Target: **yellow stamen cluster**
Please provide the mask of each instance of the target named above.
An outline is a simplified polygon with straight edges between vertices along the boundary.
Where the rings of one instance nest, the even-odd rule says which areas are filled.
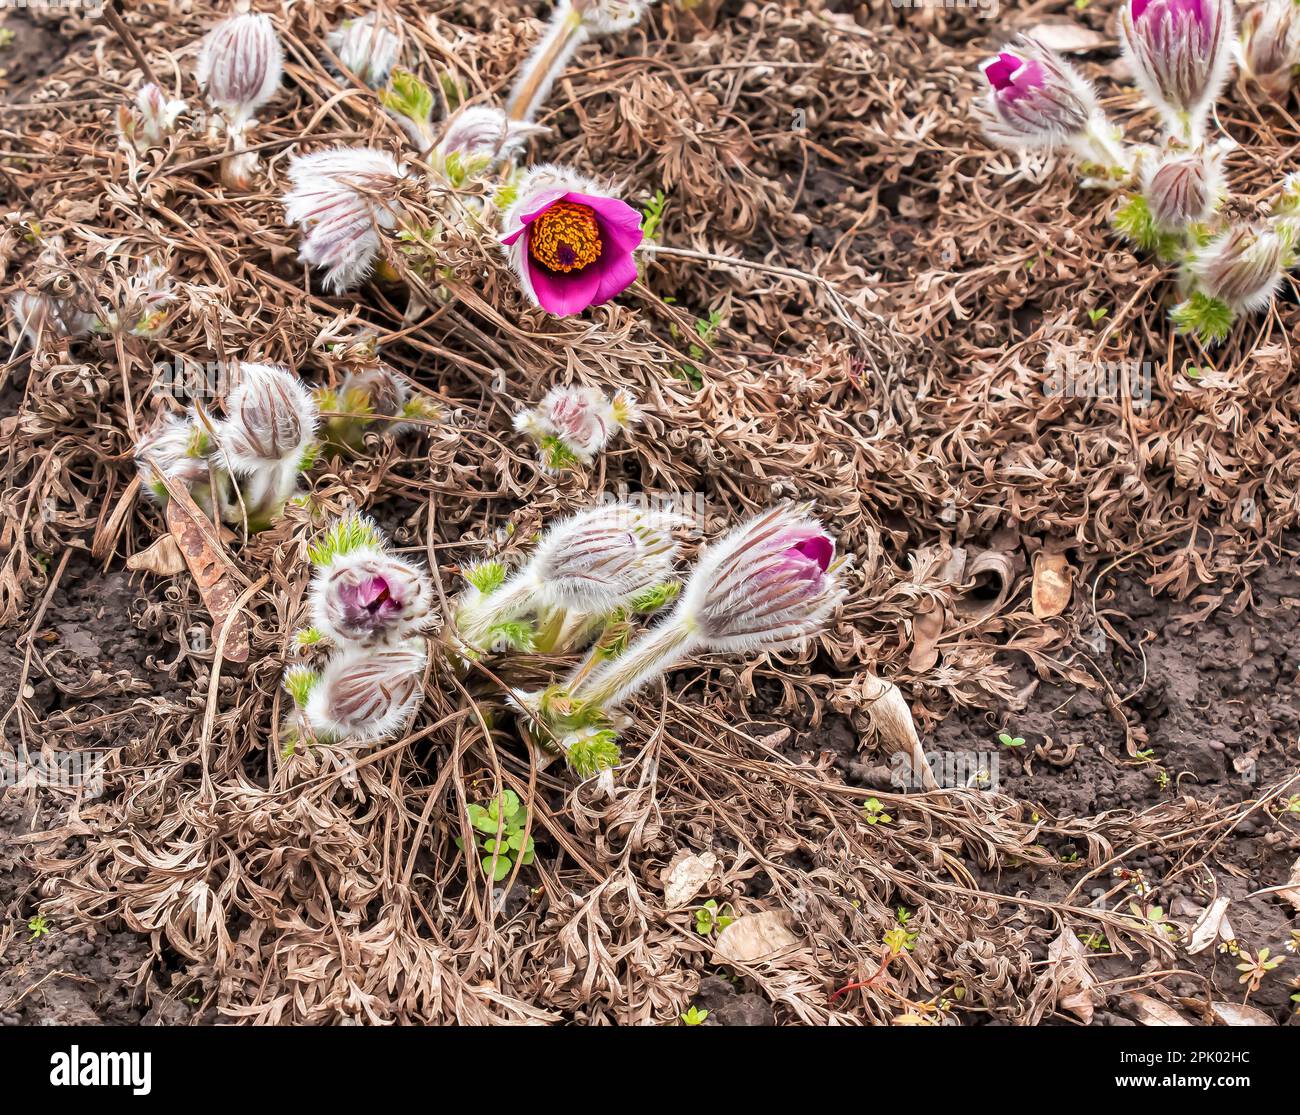
[[[566,201],[557,201],[532,223],[529,232],[529,252],[536,262],[553,271],[566,272],[580,270],[600,258],[603,248],[599,227],[594,210],[589,206]]]

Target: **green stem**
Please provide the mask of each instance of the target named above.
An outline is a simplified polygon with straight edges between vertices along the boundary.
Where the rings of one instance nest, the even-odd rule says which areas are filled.
[[[580,679],[570,696],[603,708],[616,703],[652,678],[663,673],[689,656],[698,644],[698,639],[688,625],[674,616],[639,639],[622,655],[592,672],[584,681]]]

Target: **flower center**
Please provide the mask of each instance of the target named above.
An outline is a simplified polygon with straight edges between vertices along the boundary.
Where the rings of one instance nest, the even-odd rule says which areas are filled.
[[[590,206],[559,200],[552,205],[532,223],[529,235],[529,252],[536,262],[553,271],[568,272],[582,269],[600,258],[603,246],[594,210]]]

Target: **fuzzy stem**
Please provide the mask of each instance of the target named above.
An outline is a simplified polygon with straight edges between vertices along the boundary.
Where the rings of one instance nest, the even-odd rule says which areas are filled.
[[[465,642],[479,650],[484,649],[480,644],[490,628],[497,623],[506,621],[526,609],[535,597],[535,587],[530,576],[524,572],[511,578],[494,592],[462,606],[458,611],[456,623],[460,636]]]
[[[584,681],[579,677],[576,685],[570,689],[570,696],[603,708],[616,703],[653,678],[665,672],[688,657],[699,645],[698,638],[688,625],[674,616],[639,639],[622,655],[597,669]]]
[[[553,73],[581,43],[586,33],[582,16],[583,2],[574,2],[561,25],[548,33],[549,37],[542,49],[530,61],[527,68],[517,83],[508,108],[509,119],[515,121],[530,120],[544,91],[553,77]]]

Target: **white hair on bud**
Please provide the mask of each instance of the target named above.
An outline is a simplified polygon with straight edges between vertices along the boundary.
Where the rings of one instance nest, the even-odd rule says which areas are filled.
[[[391,229],[397,224],[397,211],[384,201],[407,172],[388,154],[380,150],[339,148],[293,158],[287,171],[292,188],[283,197],[286,224],[300,224],[302,233],[300,258],[305,264],[326,269],[325,284],[336,293],[348,289],[368,275],[381,246],[379,229]]]
[[[338,28],[328,33],[326,42],[346,68],[361,78],[366,85],[376,88],[384,84],[396,63],[401,49],[401,39],[383,23],[378,13],[371,13],[359,18],[345,20]]]
[[[422,676],[428,658],[422,640],[410,640],[398,645],[373,648],[346,646],[331,657],[309,697],[305,713],[308,724],[317,733],[333,739],[358,743],[375,742],[389,737],[401,728],[420,701]]]
[[[543,537],[523,574],[532,579],[538,597],[548,606],[596,615],[606,614],[629,601],[636,594],[663,582],[671,573],[678,546],[670,531],[682,520],[667,514],[651,514],[626,504],[609,504],[586,509],[550,527]]]
[[[432,598],[432,589],[427,573],[414,563],[374,547],[362,547],[334,557],[326,566],[317,569],[311,588],[309,604],[313,625],[338,645],[353,642],[371,644],[404,640],[414,634],[429,617]]]
[[[471,168],[477,162],[487,167],[509,158],[523,148],[531,138],[549,133],[550,129],[544,126],[509,119],[503,110],[489,105],[471,105],[463,108],[451,118],[436,148],[436,153],[445,160],[448,156],[457,155]]]
[[[283,75],[283,49],[269,15],[255,13],[245,13],[231,16],[211,30],[202,41],[198,59],[196,77],[209,102],[225,116],[231,132],[241,132],[254,112],[271,98],[279,86]]]

